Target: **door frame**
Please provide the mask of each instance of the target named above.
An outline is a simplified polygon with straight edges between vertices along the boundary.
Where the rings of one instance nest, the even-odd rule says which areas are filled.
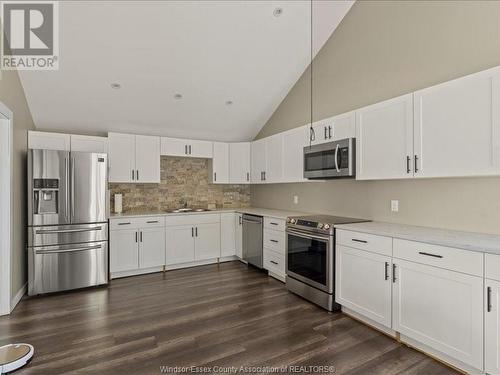
[[[12,238],[12,227],[11,223],[12,205],[13,157],[13,115],[11,110],[0,101],[0,120],[8,120],[6,121],[0,121],[0,167],[0,180],[9,182],[0,185],[0,315],[10,314],[11,310],[11,260]]]

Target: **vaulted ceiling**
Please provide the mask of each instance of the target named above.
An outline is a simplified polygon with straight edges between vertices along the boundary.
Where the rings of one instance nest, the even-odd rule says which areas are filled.
[[[21,71],[20,76],[35,123],[37,128],[93,134],[114,131],[227,141],[250,140],[256,135],[310,63],[311,34],[310,0],[284,1],[205,1],[60,1],[60,54],[58,71]],[[351,7],[352,1],[313,1],[313,51],[317,53]],[[112,83],[118,83],[122,88],[112,89]]]

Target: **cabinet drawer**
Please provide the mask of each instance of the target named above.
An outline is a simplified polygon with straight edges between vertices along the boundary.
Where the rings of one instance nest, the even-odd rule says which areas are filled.
[[[448,247],[398,239],[394,239],[394,258],[397,258],[459,272],[482,277],[483,275],[483,254],[481,253]]]
[[[278,231],[269,229],[265,229],[263,238],[264,244],[263,246],[270,249],[275,251],[283,255],[285,254],[285,232]]]
[[[164,217],[145,217],[143,218],[138,218],[137,221],[139,224],[141,228],[165,227],[165,221]]]
[[[110,231],[117,230],[134,229],[138,229],[140,226],[140,221],[136,218],[114,218],[110,219]]]
[[[336,240],[337,244],[368,251],[379,254],[388,256],[392,256],[392,248],[393,238],[375,235],[357,232],[336,229]]]
[[[495,280],[500,281],[500,255],[490,254],[485,254],[485,278],[491,279]]]
[[[281,231],[285,231],[285,221],[286,220],[269,217],[264,217],[264,227],[269,229]]]
[[[263,257],[264,269],[275,273],[284,276],[285,274],[285,258],[283,254],[280,254],[270,249],[264,248],[263,253]]]
[[[166,226],[188,225],[192,225],[214,223],[220,223],[220,213],[209,214],[203,213],[201,214],[180,214],[177,216],[169,216],[165,217],[165,222]]]

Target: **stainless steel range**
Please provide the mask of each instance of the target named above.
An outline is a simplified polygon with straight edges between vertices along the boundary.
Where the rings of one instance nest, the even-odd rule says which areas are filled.
[[[334,272],[335,268],[335,232],[334,225],[360,222],[364,222],[368,220],[323,215],[292,217],[287,218],[286,237],[286,268],[287,272],[286,281],[287,289],[330,311],[338,309],[338,305],[334,302],[335,284]]]

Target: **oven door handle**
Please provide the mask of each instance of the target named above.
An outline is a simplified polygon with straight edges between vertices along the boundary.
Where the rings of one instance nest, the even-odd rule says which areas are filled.
[[[286,233],[289,234],[294,235],[302,238],[309,239],[315,239],[320,240],[326,242],[330,240],[330,238],[329,237],[312,234],[300,232],[288,229],[287,228]]]
[[[334,158],[335,160],[335,167],[337,172],[341,172],[340,171],[338,163],[338,156],[339,144],[337,144],[335,150],[335,154]]]

